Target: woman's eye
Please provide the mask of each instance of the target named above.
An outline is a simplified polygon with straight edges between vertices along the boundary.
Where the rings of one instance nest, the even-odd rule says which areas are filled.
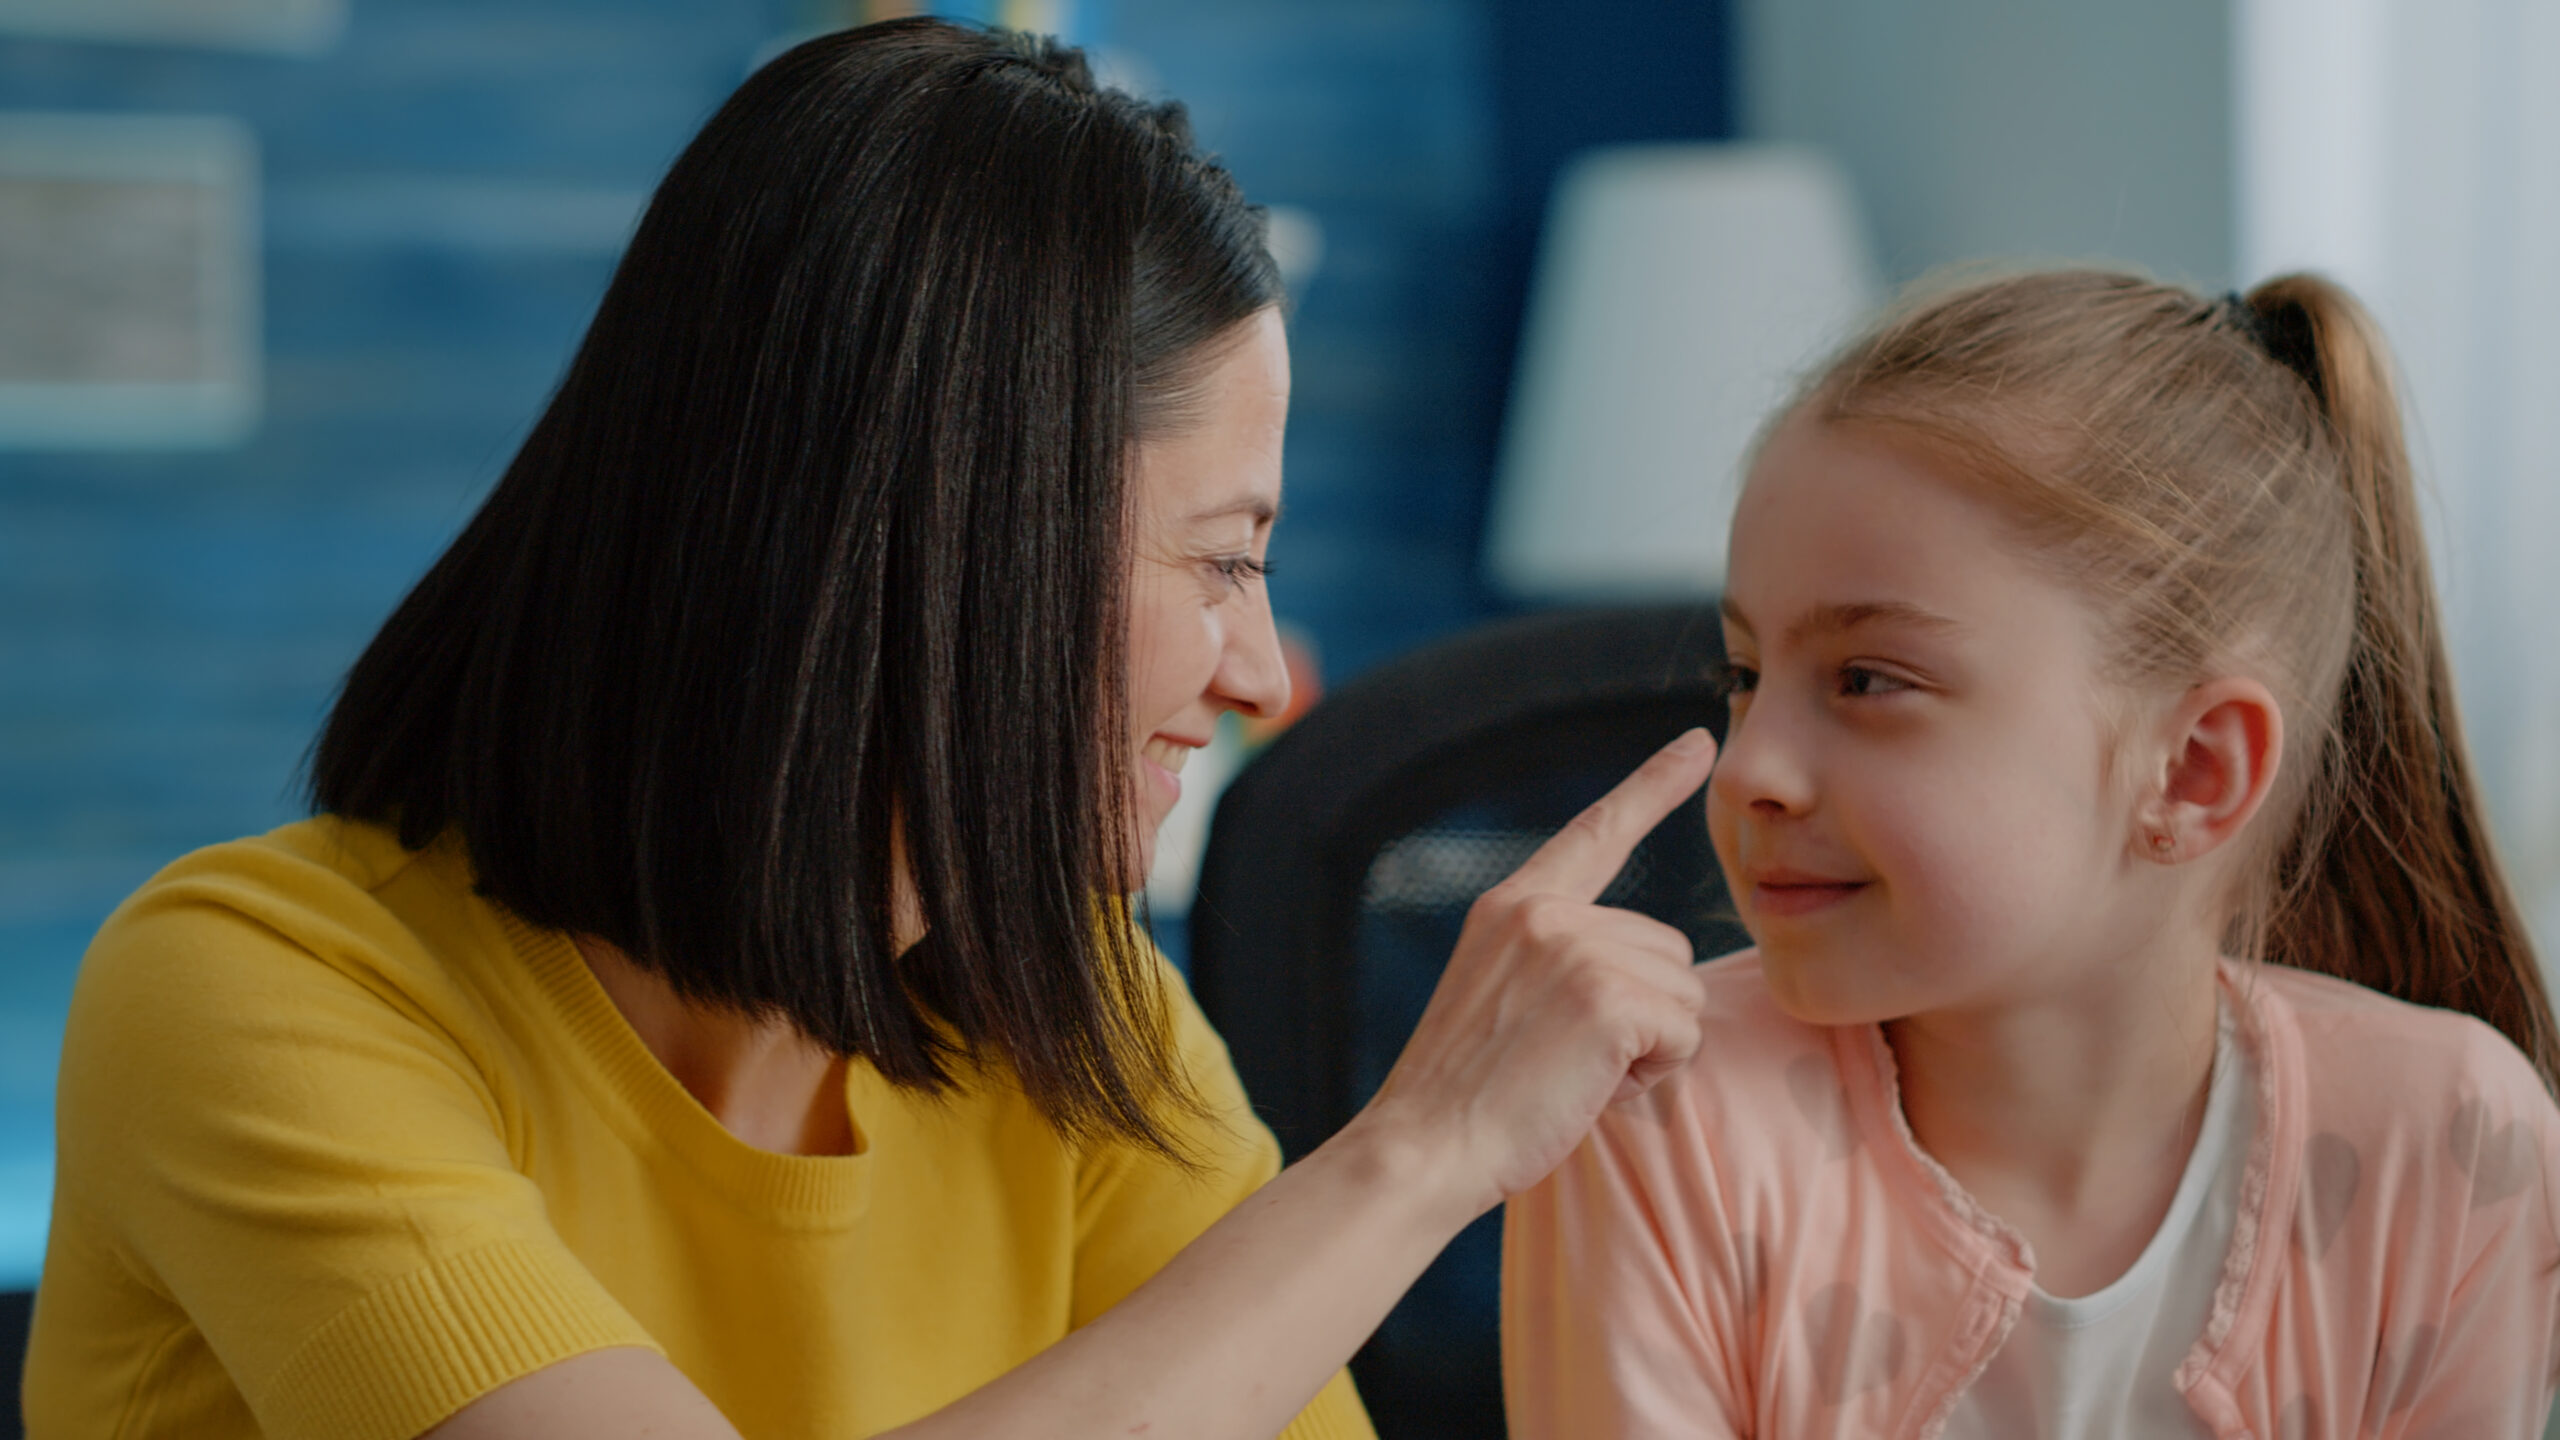
[[[1891,693],[1912,688],[1908,683],[1883,671],[1868,666],[1851,665],[1842,667],[1839,677],[1839,693],[1846,697],[1863,697]]]
[[[1228,583],[1239,586],[1249,581],[1267,580],[1274,570],[1269,560],[1255,558],[1250,553],[1215,557],[1210,563]]]
[[[1751,693],[1756,687],[1759,677],[1758,672],[1750,667],[1733,663],[1726,663],[1720,667],[1712,686],[1718,695],[1728,700]]]

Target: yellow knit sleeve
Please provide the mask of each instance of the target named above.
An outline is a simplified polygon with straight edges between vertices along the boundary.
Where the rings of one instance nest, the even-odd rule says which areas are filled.
[[[267,852],[238,862],[251,872],[156,881],[109,921],[86,956],[71,1009],[59,1094],[57,1218],[111,1257],[126,1283],[62,1301],[96,1327],[181,1323],[199,1332],[268,1435],[278,1440],[410,1440],[476,1397],[554,1361],[601,1347],[653,1343],[548,1227],[543,1197],[510,1160],[499,1084],[475,1063],[469,998],[428,984],[435,963],[344,877]]]
[[[1083,1160],[1078,1176],[1078,1234],[1073,1324],[1085,1325],[1142,1284],[1201,1233],[1277,1174],[1281,1164],[1277,1141],[1252,1111],[1227,1051],[1177,974],[1167,965],[1163,970],[1181,1060],[1213,1123],[1183,1126],[1178,1134],[1201,1164],[1197,1173],[1185,1173],[1161,1159],[1120,1146],[1102,1146]],[[1283,1434],[1282,1440],[1374,1440],[1374,1431],[1347,1372],[1337,1374]]]

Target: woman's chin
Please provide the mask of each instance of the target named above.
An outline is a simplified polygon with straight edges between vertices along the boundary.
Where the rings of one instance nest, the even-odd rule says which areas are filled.
[[[1145,889],[1152,874],[1158,850],[1158,832],[1165,817],[1159,815],[1143,817],[1128,827],[1123,843],[1123,854],[1129,873],[1123,873],[1121,888],[1124,892],[1135,894]]]

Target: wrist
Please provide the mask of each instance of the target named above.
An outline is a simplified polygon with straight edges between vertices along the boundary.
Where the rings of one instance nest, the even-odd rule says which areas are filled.
[[[1405,1124],[1371,1104],[1309,1158],[1324,1156],[1354,1183],[1388,1197],[1431,1237],[1435,1247],[1444,1244],[1466,1225],[1502,1202],[1501,1188],[1476,1173],[1453,1129]]]

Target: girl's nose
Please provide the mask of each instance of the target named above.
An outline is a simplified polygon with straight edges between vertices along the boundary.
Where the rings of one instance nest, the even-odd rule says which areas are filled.
[[[1710,780],[1710,792],[1721,804],[1768,819],[1800,813],[1811,806],[1813,790],[1809,771],[1764,705],[1755,705],[1734,718]]]

